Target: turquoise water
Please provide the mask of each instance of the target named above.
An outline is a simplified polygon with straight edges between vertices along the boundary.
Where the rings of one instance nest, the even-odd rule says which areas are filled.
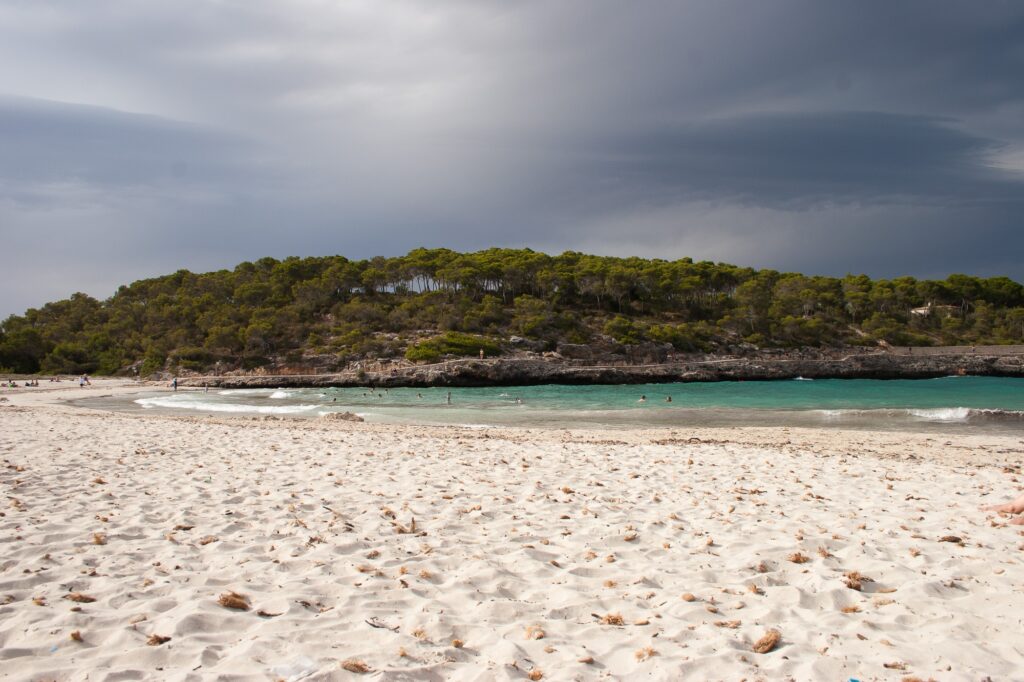
[[[526,387],[391,389],[331,388],[183,391],[144,396],[127,405],[102,406],[179,413],[240,414],[315,417],[331,411],[351,411],[370,421],[566,427],[588,425],[612,427],[762,425],[829,426],[848,428],[923,429],[1024,432],[1024,379],[977,377],[950,377],[927,380],[821,380],[578,386],[551,385]]]

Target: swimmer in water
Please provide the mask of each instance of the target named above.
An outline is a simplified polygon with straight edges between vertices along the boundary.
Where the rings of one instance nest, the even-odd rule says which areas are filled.
[[[642,395],[638,401],[639,402],[643,403],[644,402],[647,400],[645,395]]]
[[[665,400],[665,402],[670,403],[672,402],[672,398],[671,396],[667,396]]]

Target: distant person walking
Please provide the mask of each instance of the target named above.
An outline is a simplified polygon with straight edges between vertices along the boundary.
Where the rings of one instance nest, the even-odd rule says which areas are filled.
[[[173,391],[177,392],[178,384],[178,380],[176,376],[172,381],[172,385]]]

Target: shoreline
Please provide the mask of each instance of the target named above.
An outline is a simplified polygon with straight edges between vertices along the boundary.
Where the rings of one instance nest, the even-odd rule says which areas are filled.
[[[680,679],[898,679],[909,676],[947,680],[1010,679],[1024,666],[1018,644],[1024,589],[1019,529],[977,507],[1020,495],[1024,438],[1006,436],[869,432],[777,427],[636,429],[632,430],[484,428],[115,413],[69,405],[64,399],[154,390],[129,382],[97,380],[92,388],[9,392],[0,407],[0,486],[8,503],[0,519],[0,649],[5,673],[19,679],[92,680],[99,672],[122,677],[348,680],[361,668],[382,679]],[[782,633],[775,650],[755,654],[753,644],[771,629]],[[229,591],[241,595],[246,609],[229,609],[218,602]]]

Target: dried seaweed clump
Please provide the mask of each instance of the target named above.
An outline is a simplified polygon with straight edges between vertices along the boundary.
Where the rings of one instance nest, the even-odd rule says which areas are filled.
[[[250,607],[248,597],[242,594],[233,591],[229,591],[219,595],[218,603],[223,607],[238,610],[248,610]]]
[[[861,592],[864,582],[873,582],[872,578],[863,575],[856,571],[852,571],[845,574],[845,583],[848,588]]]
[[[800,552],[795,552],[787,557],[790,562],[798,564],[802,564],[808,562],[809,558],[805,555]]]
[[[657,651],[652,648],[648,646],[640,649],[635,652],[634,657],[639,661],[643,661],[657,655]]]
[[[624,625],[624,620],[621,614],[616,612],[612,613],[609,613],[603,616],[600,620],[601,624],[608,625],[620,626]]]
[[[341,663],[341,667],[346,671],[359,674],[363,674],[371,672],[372,668],[363,661],[356,659],[347,659]]]
[[[781,640],[781,633],[777,630],[771,629],[753,645],[752,650],[756,653],[763,654],[768,653],[775,649]]]
[[[91,603],[96,601],[96,598],[86,594],[77,592],[72,592],[65,596],[64,598],[72,601],[78,603]]]
[[[155,633],[149,636],[146,643],[150,646],[158,646],[163,644],[172,639],[168,636],[162,636]]]

